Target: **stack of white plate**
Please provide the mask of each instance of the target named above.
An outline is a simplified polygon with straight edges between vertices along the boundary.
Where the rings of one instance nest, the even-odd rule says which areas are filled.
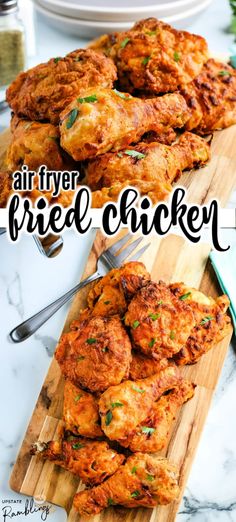
[[[85,37],[93,37],[105,33],[110,33],[116,31],[124,31],[130,28],[135,21],[143,18],[154,17],[158,18],[178,28],[186,28],[208,7],[212,0],[34,0],[35,7],[47,20],[49,23],[60,30]]]

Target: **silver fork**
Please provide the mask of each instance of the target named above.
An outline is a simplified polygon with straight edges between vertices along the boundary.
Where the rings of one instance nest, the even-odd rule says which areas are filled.
[[[110,270],[114,268],[119,268],[122,264],[132,253],[142,241],[144,238],[139,238],[127,245],[128,241],[133,237],[131,234],[127,234],[101,254],[98,259],[96,272],[78,284],[59,298],[25,321],[13,329],[9,334],[10,338],[14,343],[18,343],[24,341],[32,335],[53,315],[83,287],[103,276]],[[138,260],[150,245],[149,243],[137,251],[130,260],[134,261]],[[127,246],[122,250],[121,250],[126,244]]]

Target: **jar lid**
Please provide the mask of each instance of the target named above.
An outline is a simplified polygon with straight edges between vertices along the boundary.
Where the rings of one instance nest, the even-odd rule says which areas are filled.
[[[18,8],[18,4],[17,0],[0,0],[0,16],[9,14],[15,12]]]

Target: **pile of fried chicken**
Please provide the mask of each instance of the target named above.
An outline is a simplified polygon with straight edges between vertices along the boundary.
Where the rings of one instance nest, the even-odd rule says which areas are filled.
[[[7,100],[13,112],[12,123],[12,141],[8,149],[0,179],[0,206],[5,206],[12,191],[12,173],[26,163],[30,170],[36,170],[44,163],[49,170],[80,170],[82,183],[91,187],[93,207],[102,207],[105,202],[117,199],[121,190],[130,185],[137,187],[142,195],[148,195],[154,203],[166,198],[172,190],[172,184],[178,180],[183,171],[206,164],[210,156],[210,146],[203,137],[218,129],[222,129],[236,122],[236,72],[231,66],[210,58],[206,41],[202,37],[177,30],[153,17],[136,23],[129,31],[106,35],[93,42],[88,49],[77,50],[64,57],[57,57],[20,74],[7,90]],[[50,192],[40,193],[36,184],[33,193],[24,193],[34,201],[41,195],[45,195],[50,202],[58,202],[65,206],[69,205],[75,192],[63,192],[55,199]]]
[[[112,270],[92,286],[88,294],[87,308],[81,311],[79,318],[73,322],[69,332],[62,335],[55,355],[65,379],[63,417],[63,428],[60,439],[47,442],[37,441],[30,452],[42,459],[48,459],[79,477],[87,487],[75,495],[73,505],[81,515],[96,515],[108,506],[121,505],[127,507],[153,507],[159,504],[167,504],[178,498],[178,467],[157,453],[167,446],[177,412],[194,394],[195,384],[181,377],[179,366],[194,363],[231,331],[231,321],[226,312],[230,302],[226,295],[214,299],[181,283],[169,284],[153,282],[144,265],[139,262],[129,262],[119,269]]]

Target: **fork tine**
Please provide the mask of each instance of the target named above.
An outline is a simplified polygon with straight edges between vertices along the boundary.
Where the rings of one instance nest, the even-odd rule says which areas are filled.
[[[133,255],[129,261],[137,261],[149,247],[152,244],[150,243],[149,243],[145,245]]]
[[[126,235],[122,237],[119,241],[115,242],[112,246],[107,249],[108,251],[109,249],[110,254],[115,255],[120,249],[123,245],[124,245],[133,237],[132,234],[128,233]]]
[[[143,237],[141,237],[136,240],[128,245],[127,247],[123,249],[121,253],[116,256],[116,260],[119,265],[121,265],[123,261],[127,259],[139,244],[143,241]]]

